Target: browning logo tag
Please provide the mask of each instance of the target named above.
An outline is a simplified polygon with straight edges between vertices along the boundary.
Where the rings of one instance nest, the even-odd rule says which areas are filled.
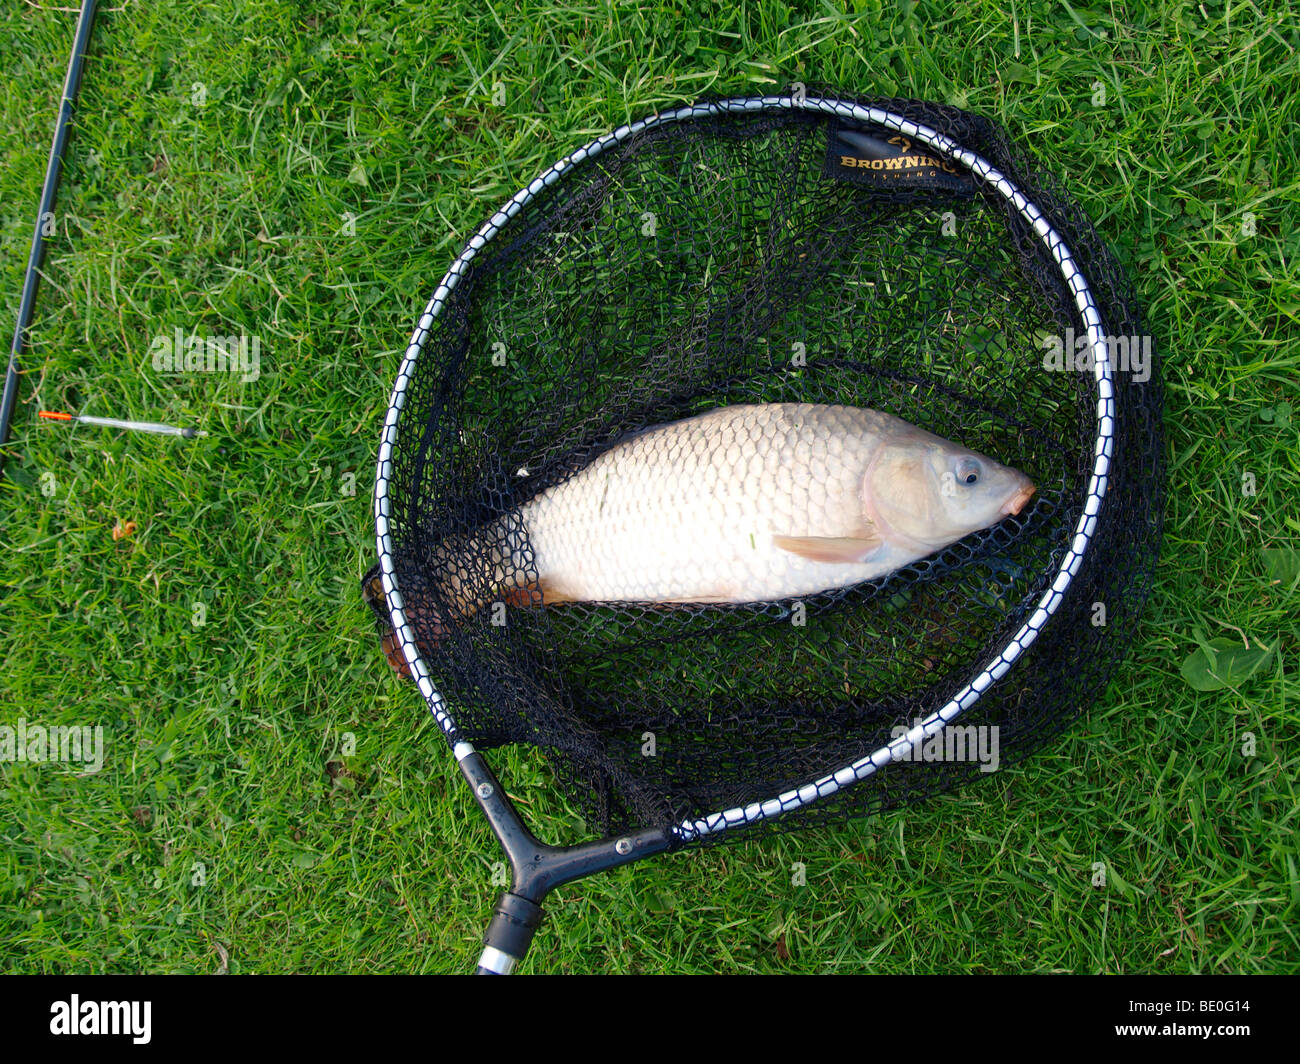
[[[855,129],[831,130],[824,170],[827,177],[880,188],[934,188],[966,195],[973,194],[974,184],[968,172],[940,154],[900,134],[881,130],[878,136]]]

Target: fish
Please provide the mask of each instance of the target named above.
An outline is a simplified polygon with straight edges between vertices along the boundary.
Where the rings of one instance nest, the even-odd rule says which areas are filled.
[[[874,580],[1022,511],[1037,490],[1026,474],[884,412],[854,406],[778,403],[732,405],[628,434],[575,473],[525,502],[507,517],[445,544],[441,555],[462,560],[422,579],[437,583],[438,599],[450,617],[423,615],[435,630],[474,615],[491,601],[549,606],[577,602],[676,604],[746,603],[794,598]],[[382,621],[382,584],[372,569],[367,594]],[[405,659],[389,631],[384,650],[396,669],[405,675]],[[532,554],[532,566],[526,564],[513,529],[522,527]]]

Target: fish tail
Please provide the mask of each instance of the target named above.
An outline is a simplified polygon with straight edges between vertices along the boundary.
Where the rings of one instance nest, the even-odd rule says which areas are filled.
[[[512,606],[542,605],[547,600],[535,581],[530,583],[524,573],[522,550],[512,546],[514,539],[504,525],[494,525],[484,530],[444,541],[434,552],[433,564],[421,569],[398,565],[398,579],[405,614],[421,641],[436,646],[449,636],[451,625],[465,622],[498,600]],[[391,666],[405,679],[411,672],[391,623],[379,565],[375,564],[362,578],[362,595],[377,621],[381,645]],[[430,580],[428,572],[437,572],[437,580]]]
[[[383,588],[380,564],[376,564],[362,577],[362,594],[377,623],[381,646],[390,665],[403,680],[411,677],[410,667],[392,625]],[[428,593],[423,580],[405,574],[409,579],[398,579],[402,589],[404,611],[418,638],[436,645],[446,638],[448,630],[441,613]]]
[[[441,574],[438,581],[439,597],[451,618],[457,621],[468,620],[490,604],[504,600],[513,605],[526,604],[518,601],[519,595],[525,584],[522,578],[521,551],[513,547],[509,529],[501,522],[487,528],[446,542],[440,546],[434,568]]]

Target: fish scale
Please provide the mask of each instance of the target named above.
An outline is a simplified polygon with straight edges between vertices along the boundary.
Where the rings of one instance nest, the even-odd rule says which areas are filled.
[[[862,479],[883,440],[904,430],[919,431],[891,416],[861,408],[806,404],[735,405],[639,433],[602,454],[575,475],[521,507],[545,600],[689,602],[766,600],[800,595],[871,579],[925,554],[886,543],[860,563],[814,561],[776,545],[775,537],[852,537],[862,529]]]

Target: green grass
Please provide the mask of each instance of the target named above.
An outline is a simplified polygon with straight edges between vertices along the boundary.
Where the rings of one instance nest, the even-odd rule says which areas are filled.
[[[1131,659],[1092,713],[1046,752],[977,786],[900,813],[645,862],[560,889],[523,970],[650,972],[1275,972],[1300,970],[1296,592],[1268,582],[1260,550],[1297,547],[1297,415],[1297,318],[1297,27],[1288,3],[1156,4],[1131,23],[1112,5],[968,2],[807,6],[469,2],[344,4],[134,4],[100,13],[88,61],[0,501],[1,723],[102,724],[108,758],[97,776],[50,764],[0,764],[0,970],[31,972],[467,971],[496,896],[497,849],[415,692],[387,672],[357,589],[374,551],[370,499],[379,430],[399,353],[433,287],[465,238],[507,196],[571,148],[638,115],[709,92],[772,89],[797,80],[953,102],[1001,120],[1063,179],[1131,270],[1166,358],[1169,507],[1163,562]],[[0,289],[12,324],[75,15],[14,4],[2,15]],[[260,378],[160,375],[148,364],[150,340],[177,327],[262,338]],[[1198,641],[1224,637],[1274,650],[1268,667],[1226,691],[1197,693],[1179,673]],[[498,772],[543,836],[570,832],[572,820],[534,758],[511,752]],[[38,407],[203,425],[210,437],[192,442],[38,423]]]

